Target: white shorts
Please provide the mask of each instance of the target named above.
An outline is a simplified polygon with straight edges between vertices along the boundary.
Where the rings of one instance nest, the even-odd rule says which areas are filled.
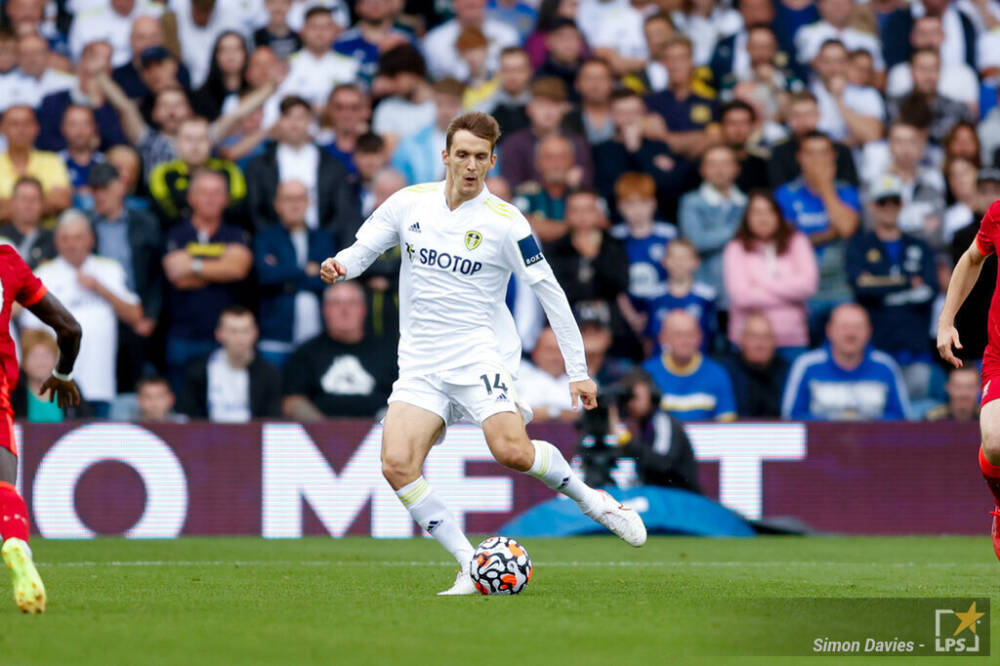
[[[437,414],[449,425],[461,420],[470,421],[478,425],[494,414],[502,412],[520,413],[526,424],[532,420],[533,413],[530,407],[520,401],[513,379],[505,369],[495,364],[473,364],[426,375],[401,377],[395,381],[387,403],[403,402],[417,406]]]

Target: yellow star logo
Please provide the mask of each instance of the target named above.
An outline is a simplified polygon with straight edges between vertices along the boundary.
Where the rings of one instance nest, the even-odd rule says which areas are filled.
[[[976,621],[985,615],[985,612],[976,612],[976,602],[974,600],[969,609],[963,613],[955,612],[955,616],[959,618],[960,624],[953,634],[954,637],[967,628],[974,634],[976,634]]]

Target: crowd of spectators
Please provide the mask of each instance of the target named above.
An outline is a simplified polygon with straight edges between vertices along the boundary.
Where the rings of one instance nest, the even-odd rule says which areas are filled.
[[[444,177],[441,154],[449,121],[465,110],[489,111],[500,123],[499,161],[486,186],[526,215],[582,326],[590,373],[605,387],[644,370],[657,387],[660,408],[681,419],[975,419],[976,364],[949,374],[933,353],[934,326],[953,263],[973,240],[979,219],[1000,193],[1000,0],[979,0],[352,0],[5,0],[0,24],[0,239],[14,246],[82,324],[84,333],[76,376],[86,403],[71,412],[43,403],[34,394],[58,353],[39,322],[25,311],[13,319],[23,358],[18,413],[36,422],[82,417],[233,420],[377,415],[395,378],[400,252],[388,252],[356,282],[326,287],[317,277],[322,260],[348,245],[370,212],[402,187]],[[513,278],[507,296],[525,352],[520,389],[540,419],[571,420],[561,356],[530,289]],[[992,258],[958,320],[968,360],[981,356],[997,265]]]

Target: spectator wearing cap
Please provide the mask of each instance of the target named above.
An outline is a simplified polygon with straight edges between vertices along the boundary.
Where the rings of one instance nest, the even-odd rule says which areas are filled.
[[[444,180],[445,170],[441,155],[445,149],[447,129],[452,120],[461,112],[464,86],[455,79],[445,78],[433,84],[433,96],[436,112],[435,121],[399,143],[391,159],[392,166],[403,174],[408,184],[412,184]]]
[[[299,33],[304,47],[289,58],[289,71],[274,97],[273,106],[277,105],[284,98],[294,95],[302,98],[311,104],[314,111],[318,113],[326,103],[332,90],[339,84],[358,82],[359,63],[353,58],[333,50],[333,42],[340,30],[334,21],[331,11],[324,6],[314,6],[307,11],[303,28]],[[265,121],[276,116],[272,107],[271,111],[265,111]]]
[[[360,223],[345,169],[339,160],[317,146],[310,135],[310,127],[314,120],[312,108],[305,99],[290,96],[281,102],[279,121],[274,129],[276,141],[269,143],[262,154],[251,161],[247,168],[246,177],[248,191],[247,202],[254,225],[259,228],[279,220],[273,205],[280,183],[293,180],[303,183],[309,190],[309,204],[306,214],[307,226],[311,229],[322,228],[333,231],[337,247],[347,247]]]
[[[233,162],[211,156],[212,145],[209,122],[202,117],[188,117],[179,124],[176,140],[178,159],[159,164],[151,172],[148,184],[151,195],[157,205],[163,229],[169,228],[182,219],[190,215],[187,193],[191,176],[197,169],[207,168],[220,173],[226,178],[228,184],[230,213],[240,208],[246,196],[246,183],[242,172]],[[244,221],[233,219],[232,223],[237,224]]]
[[[718,110],[714,91],[695,76],[692,42],[685,35],[677,34],[668,39],[663,48],[664,62],[669,78],[668,88],[647,96],[645,100],[649,112],[650,136],[667,143],[675,153],[691,158],[699,156],[706,146],[709,138],[707,130],[717,119]]]
[[[499,54],[503,48],[519,44],[520,40],[518,32],[506,23],[485,16],[486,0],[457,0],[454,4],[455,18],[445,22],[429,31],[423,39],[423,49],[427,56],[428,71],[435,80],[449,76],[461,81],[467,80],[469,73],[466,65],[459,56],[455,48],[456,39],[463,29],[469,27],[479,28],[487,40],[487,70],[495,73],[499,63]]]
[[[0,154],[0,220],[11,220],[10,199],[15,183],[21,178],[27,176],[37,179],[43,189],[43,216],[49,221],[71,204],[72,191],[66,166],[57,153],[34,149],[34,143],[40,130],[33,108],[26,106],[12,106],[5,111],[0,122],[0,130],[7,139],[7,150]]]
[[[90,111],[99,145],[94,145],[89,148],[105,150],[114,145],[126,143],[116,111],[107,103],[97,86],[95,79],[97,72],[107,71],[111,49],[105,42],[94,42],[86,46],[76,68],[76,84],[74,88],[45,95],[37,111],[41,131],[35,145],[40,149],[58,151],[66,147],[68,139],[63,131],[66,112],[72,107],[80,107]]]
[[[552,134],[561,134],[573,143],[578,168],[582,171],[578,183],[589,188],[594,183],[594,167],[589,146],[582,136],[562,129],[563,120],[569,109],[566,86],[560,79],[550,77],[535,80],[531,86],[532,97],[526,109],[530,122],[529,126],[507,137],[501,145],[499,158],[501,173],[515,190],[522,183],[538,179],[534,161],[535,149],[539,140]]]
[[[32,269],[56,256],[52,231],[42,228],[41,224],[44,205],[43,187],[39,181],[32,177],[21,177],[15,184],[10,200],[10,220],[0,225],[0,241],[14,246],[23,259]]]
[[[611,93],[610,107],[611,117],[615,127],[614,137],[594,146],[595,186],[608,202],[612,211],[617,210],[615,184],[622,173],[633,172],[649,174],[656,182],[658,215],[662,219],[676,219],[677,201],[685,191],[689,189],[693,170],[691,162],[678,156],[665,142],[646,136],[643,129],[646,107],[640,95],[628,89],[622,89]]]
[[[164,46],[164,35],[160,20],[152,16],[140,16],[133,21],[129,35],[129,47],[130,53],[128,63],[115,65],[111,75],[114,81],[129,99],[142,99],[151,92],[142,77],[142,55],[147,49]],[[190,89],[190,75],[184,64],[179,64],[176,76],[178,82],[183,89]]]
[[[163,252],[163,240],[158,222],[152,215],[129,204],[125,198],[126,186],[115,167],[108,163],[99,163],[90,170],[88,184],[93,196],[94,204],[90,217],[96,239],[96,254],[118,261],[124,271],[126,288],[139,296],[144,316],[131,325],[119,324],[118,386],[120,391],[130,391],[141,375],[149,350],[148,342],[163,309],[164,275],[160,262]]]
[[[389,93],[377,106],[372,117],[371,130],[386,139],[390,155],[399,141],[434,122],[436,114],[432,88],[427,79],[426,63],[419,50],[413,45],[403,44],[384,52],[379,59],[379,78]]]
[[[873,185],[871,200],[872,231],[857,234],[848,244],[846,259],[847,274],[855,298],[868,312],[872,327],[872,342],[875,347],[890,354],[901,368],[911,399],[922,399],[928,396],[933,359],[928,343],[928,331],[931,325],[932,303],[937,293],[937,271],[932,249],[916,236],[901,231],[899,218],[903,202],[903,185],[899,179],[888,174]]]

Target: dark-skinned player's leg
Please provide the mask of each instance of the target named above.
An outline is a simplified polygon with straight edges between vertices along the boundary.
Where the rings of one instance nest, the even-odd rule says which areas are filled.
[[[15,601],[23,613],[43,613],[46,605],[46,595],[44,585],[33,563],[31,550],[28,544],[29,536],[29,525],[26,504],[15,488],[17,469],[16,447],[13,436],[12,416],[9,409],[4,409],[5,405],[0,405],[0,540],[3,544],[0,552],[11,574]]]

